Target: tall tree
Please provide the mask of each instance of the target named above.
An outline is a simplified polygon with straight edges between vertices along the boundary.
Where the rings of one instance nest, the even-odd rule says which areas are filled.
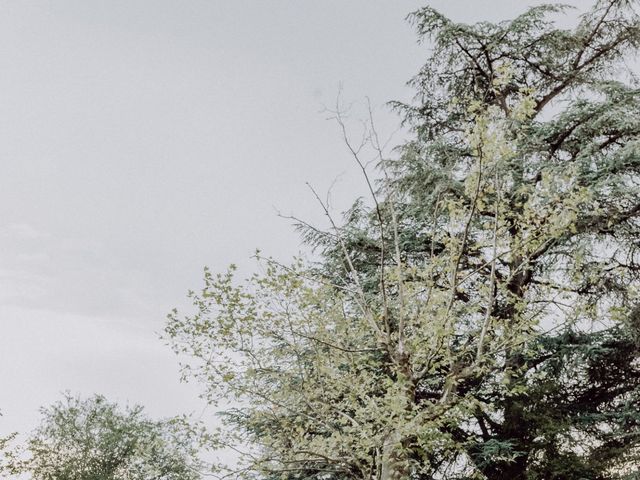
[[[564,10],[559,6],[534,7],[508,23],[456,24],[429,7],[411,14],[420,37],[432,41],[433,53],[412,83],[419,91],[414,105],[397,105],[416,134],[392,161],[385,158],[374,129],[366,138],[379,160],[381,179],[376,188],[366,172],[362,147],[346,142],[371,186],[372,206],[357,202],[340,225],[328,214],[332,227],[328,233],[304,226],[305,238],[323,249],[324,260],[318,269],[298,263],[286,267],[265,259],[265,272],[239,287],[229,275],[206,274],[204,290],[192,296],[199,312],[189,317],[171,315],[167,331],[177,351],[191,355],[187,369],[204,383],[210,399],[238,402],[224,417],[230,432],[217,436],[219,445],[244,446],[242,471],[248,477],[300,479],[602,479],[637,478],[640,474],[640,276],[640,99],[637,88],[623,82],[625,61],[640,43],[640,23],[633,0],[600,0],[571,31],[556,28],[551,18]]]

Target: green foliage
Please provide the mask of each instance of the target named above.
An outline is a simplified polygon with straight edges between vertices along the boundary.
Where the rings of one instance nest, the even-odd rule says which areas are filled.
[[[624,59],[640,45],[640,22],[634,1],[600,0],[573,30],[558,30],[549,16],[562,13],[560,6],[533,7],[511,22],[458,25],[429,7],[410,15],[421,37],[432,42],[433,54],[412,82],[418,91],[414,105],[396,105],[416,135],[391,159],[384,157],[374,128],[364,137],[379,161],[380,178],[370,203],[357,201],[340,224],[332,218],[328,233],[302,224],[303,237],[321,251],[324,260],[317,265],[281,265],[263,258],[263,273],[239,285],[231,274],[205,274],[205,287],[192,297],[197,312],[191,316],[170,315],[166,333],[176,351],[188,357],[184,373],[200,380],[210,401],[225,409],[223,428],[211,437],[216,446],[238,450],[241,464],[230,468],[238,478],[303,479],[611,479],[634,478],[640,471],[640,306],[640,97],[637,89],[623,82]],[[361,148],[355,148],[345,139],[359,166],[367,165]]]
[[[8,470],[14,474],[26,474],[34,480],[151,480],[193,480],[198,478],[196,456],[197,451],[186,427],[179,419],[168,421],[152,421],[145,416],[140,406],[122,409],[98,395],[85,400],[66,395],[64,400],[42,410],[43,420],[39,428],[30,436],[22,452],[15,452]]]
[[[15,460],[11,446],[12,446],[12,442],[18,434],[13,433],[11,434],[0,438],[0,475],[5,472],[9,472]],[[0,417],[3,415],[0,413]]]

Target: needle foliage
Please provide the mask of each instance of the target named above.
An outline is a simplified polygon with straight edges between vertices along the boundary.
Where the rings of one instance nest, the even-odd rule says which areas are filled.
[[[237,451],[238,465],[219,466],[217,474],[252,479],[465,479],[558,480],[639,478],[640,472],[640,187],[640,95],[625,64],[640,44],[640,24],[634,0],[599,0],[571,30],[557,28],[553,20],[566,9],[556,4],[531,8],[510,22],[457,24],[428,6],[410,15],[420,37],[432,47],[425,65],[411,82],[418,92],[412,105],[395,104],[414,137],[389,157],[384,153],[372,124],[362,146],[345,141],[371,188],[371,199],[358,201],[340,222],[327,211],[331,227],[327,232],[301,224],[304,238],[323,255],[321,263],[281,265],[263,258],[262,271],[243,283],[235,281],[232,270],[218,275],[206,271],[204,288],[191,296],[197,311],[192,315],[170,314],[165,334],[177,352],[186,356],[185,373],[201,382],[208,399],[223,410],[221,429],[210,436],[216,446]],[[369,178],[367,150],[378,156],[378,181]]]

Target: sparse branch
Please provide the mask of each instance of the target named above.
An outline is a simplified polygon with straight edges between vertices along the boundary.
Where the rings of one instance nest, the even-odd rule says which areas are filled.
[[[362,312],[372,329],[388,344],[388,340],[389,331],[383,332],[377,324],[369,307],[365,292],[360,282],[358,273],[355,268],[343,237],[339,229],[327,207],[311,185],[308,182],[307,185],[320,205],[328,219],[336,235],[344,256],[346,262],[355,284],[360,298],[358,304]]]
[[[398,292],[398,296],[400,307],[398,323],[398,352],[400,357],[404,359],[405,351],[405,319],[406,311],[401,250],[399,237],[398,216],[396,208],[397,198],[388,173],[384,164],[384,157],[377,130],[375,126],[370,100],[367,97],[367,104],[372,137],[372,144],[377,154],[380,167],[384,174],[389,197],[387,204],[390,214],[392,223],[395,260]]]
[[[336,101],[335,117],[334,117],[340,128],[343,140],[356,163],[359,167],[365,180],[368,189],[375,206],[376,215],[378,220],[380,235],[380,271],[379,280],[384,309],[383,315],[385,319],[384,321],[388,324],[389,308],[387,297],[386,279],[385,268],[386,261],[385,257],[386,253],[386,242],[384,225],[384,221],[380,205],[365,164],[360,157],[360,153],[365,143],[364,138],[360,146],[356,147],[350,142],[340,105],[340,95]]]
[[[484,318],[482,324],[480,335],[479,337],[475,361],[476,366],[481,365],[485,337],[487,333],[491,319],[491,316],[495,302],[497,290],[496,281],[496,267],[497,253],[498,235],[500,208],[499,170],[496,165],[495,172],[495,180],[496,196],[493,229],[491,270],[489,280],[489,297]]]

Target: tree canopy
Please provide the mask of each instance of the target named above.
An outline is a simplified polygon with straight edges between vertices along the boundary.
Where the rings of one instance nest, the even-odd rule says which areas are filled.
[[[142,407],[120,408],[99,395],[84,400],[67,394],[64,399],[41,411],[43,416],[42,423],[30,436],[20,451],[13,451],[10,463],[4,467],[12,475],[25,474],[33,480],[193,480],[201,478],[197,470],[197,448],[184,424],[177,419],[170,421],[152,421],[144,415]]]
[[[640,45],[640,21],[635,0],[599,0],[571,31],[557,28],[553,20],[565,7],[550,5],[531,8],[512,21],[459,25],[428,6],[410,15],[420,37],[433,47],[424,67],[411,82],[418,92],[412,105],[394,104],[415,135],[388,157],[371,122],[363,145],[346,142],[371,188],[371,199],[357,201],[341,222],[326,211],[331,227],[327,232],[302,224],[303,237],[323,255],[319,264],[296,261],[287,266],[262,258],[262,272],[242,284],[229,273],[205,273],[204,288],[191,296],[197,311],[192,315],[171,314],[165,331],[177,352],[188,355],[184,373],[202,381],[208,400],[224,408],[223,427],[211,440],[219,448],[233,448],[240,457],[238,465],[218,468],[221,476],[230,470],[236,478],[307,479],[500,479],[525,480],[631,479],[640,477],[640,257],[640,96],[626,62]],[[376,156],[380,173],[377,183],[369,177],[367,151]]]

